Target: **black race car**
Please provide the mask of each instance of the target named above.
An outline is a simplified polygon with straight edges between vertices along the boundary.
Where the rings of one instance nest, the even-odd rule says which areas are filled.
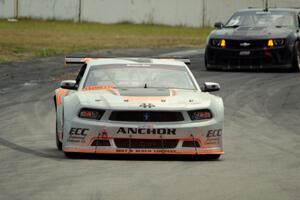
[[[212,31],[208,38],[205,53],[205,65],[207,70],[234,69],[240,69],[283,68],[290,69],[294,71],[300,71],[300,9],[273,8],[275,9],[252,9],[240,10],[233,14],[225,25],[221,23],[216,23],[215,26],[216,30]]]

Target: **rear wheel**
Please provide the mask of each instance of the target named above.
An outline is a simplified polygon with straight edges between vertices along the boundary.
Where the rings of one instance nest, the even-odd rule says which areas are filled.
[[[296,41],[295,44],[293,55],[292,67],[292,71],[297,72],[299,72],[300,70],[300,45],[299,41]]]

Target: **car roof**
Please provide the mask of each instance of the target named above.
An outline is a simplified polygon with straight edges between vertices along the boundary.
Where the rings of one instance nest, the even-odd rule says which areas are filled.
[[[292,12],[299,13],[300,12],[300,8],[269,8],[268,11],[281,11]],[[265,11],[264,8],[249,8],[247,9],[243,9],[236,11],[239,12],[246,12],[248,11],[261,12]]]
[[[103,65],[124,64],[124,65],[128,64],[132,64],[139,65],[137,64],[144,65],[172,65],[182,67],[186,67],[185,63],[181,61],[174,59],[165,59],[143,58],[101,58],[97,59],[93,59],[87,62],[88,66]]]

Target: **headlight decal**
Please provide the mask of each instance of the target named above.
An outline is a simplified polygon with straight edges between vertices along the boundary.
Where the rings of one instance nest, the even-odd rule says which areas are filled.
[[[100,120],[104,113],[104,110],[100,110],[87,108],[82,108],[79,113],[78,116],[81,118],[89,119]]]
[[[211,111],[207,109],[202,109],[204,110],[200,110],[188,111],[188,115],[189,114],[191,120],[194,121],[209,119],[211,119],[213,116]]]

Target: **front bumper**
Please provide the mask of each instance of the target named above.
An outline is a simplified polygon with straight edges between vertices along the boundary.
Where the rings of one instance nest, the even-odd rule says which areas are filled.
[[[291,68],[292,58],[292,51],[293,47],[286,46],[282,47],[270,48],[250,49],[240,48],[242,49],[219,48],[207,46],[205,54],[206,64],[207,67],[213,69],[264,69],[273,68],[280,69],[278,68],[286,69]]]
[[[96,122],[89,120],[83,120],[77,118],[71,121],[66,121],[64,129],[64,133],[63,146],[63,151],[66,152],[87,153],[106,154],[163,154],[180,155],[223,154],[222,136],[223,122],[218,122],[213,119],[197,123],[174,123],[166,124],[132,123],[114,123]],[[123,144],[119,142],[123,140]]]

